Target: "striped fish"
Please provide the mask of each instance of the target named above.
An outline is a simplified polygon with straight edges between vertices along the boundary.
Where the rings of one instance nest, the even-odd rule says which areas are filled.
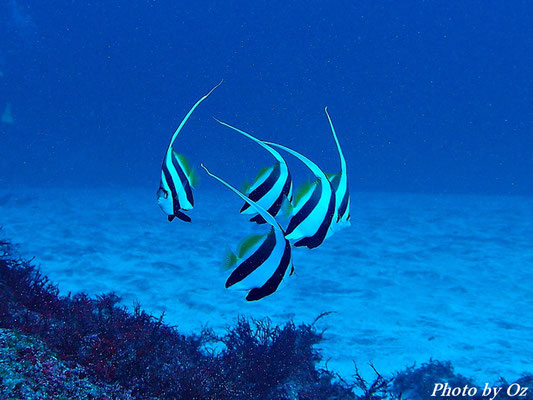
[[[157,193],[158,204],[171,222],[175,217],[186,222],[191,222],[191,218],[182,211],[191,210],[194,206],[194,201],[192,189],[195,185],[195,176],[193,171],[186,159],[183,155],[179,154],[173,149],[173,145],[179,133],[193,112],[201,102],[205,100],[222,82],[222,81],[195,103],[182,121],[172,137],[166,152],[162,167],[161,180],[159,189]]]
[[[301,187],[295,196],[291,219],[286,230],[286,238],[290,240],[297,240],[294,244],[295,247],[305,246],[311,249],[319,246],[324,241],[332,223],[336,220],[337,216],[335,204],[335,193],[330,182],[323,171],[314,163],[306,157],[299,153],[291,149],[281,145],[270,142],[265,142],[266,144],[283,149],[299,159],[312,171],[316,178],[315,182]]]
[[[284,199],[292,200],[292,192],[293,186],[291,176],[287,165],[280,153],[260,140],[249,134],[241,130],[215,118],[216,121],[225,126],[236,131],[257,143],[271,154],[277,161],[273,166],[264,168],[260,171],[253,184],[246,186],[244,192],[247,197],[269,212],[272,216],[276,216],[280,210]],[[249,220],[261,224],[266,223],[265,219],[259,214],[246,202],[239,211],[243,214],[257,214]]]
[[[340,159],[341,167],[340,172],[336,174],[332,174],[328,175],[328,179],[329,179],[335,192],[337,216],[336,224],[331,226],[340,228],[350,226],[350,198],[347,175],[347,165],[334,127],[326,106],[325,108],[325,112],[327,116],[334,139],[336,144]]]
[[[226,182],[210,172],[206,167],[202,165],[206,172],[234,192],[269,223],[272,227],[267,234],[251,236],[244,240],[239,247],[237,254],[230,252],[226,261],[226,266],[234,269],[224,284],[226,288],[232,287],[238,289],[249,290],[246,301],[256,301],[272,294],[279,288],[285,277],[293,274],[292,256],[290,243],[285,237],[285,233],[274,217],[263,208]]]

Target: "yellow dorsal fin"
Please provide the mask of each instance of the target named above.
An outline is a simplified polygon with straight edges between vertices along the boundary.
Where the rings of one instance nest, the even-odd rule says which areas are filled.
[[[177,153],[175,150],[172,150],[174,156],[178,161],[180,165],[183,169],[186,175],[189,179],[189,181],[192,187],[196,187],[198,182],[198,177],[187,158],[182,154]]]
[[[242,189],[241,191],[246,194],[248,194],[249,188],[250,190],[251,185],[248,180],[249,179],[246,179],[242,187]]]
[[[239,246],[238,251],[237,253],[239,258],[244,258],[245,255],[260,242],[261,239],[265,237],[264,233],[259,235],[253,235],[249,236],[243,240]]]
[[[198,183],[198,176],[194,169],[193,169],[188,173],[189,181],[190,183],[193,188],[196,188]]]
[[[228,270],[232,268],[236,265],[239,258],[235,254],[229,247],[226,247],[223,260],[222,267],[224,271]]]
[[[284,196],[282,202],[280,210],[280,216],[286,219],[290,218],[293,214],[294,210],[294,206],[286,196]]]
[[[263,167],[259,172],[255,180],[254,179],[254,183],[258,181],[260,179],[275,167],[273,166],[266,166],[268,167]]]
[[[340,173],[325,173],[326,176],[330,181],[338,175],[340,175]]]
[[[259,186],[261,181],[267,177],[271,172],[273,170],[274,166],[266,166],[268,167],[263,167],[259,172],[255,179],[253,181],[247,188],[248,189],[243,192],[248,195],[249,193],[250,192],[254,190]]]
[[[309,182],[305,184],[304,184],[297,189],[295,194],[294,196],[293,203],[296,207],[299,203],[314,187],[318,181],[319,180],[317,180],[313,182]]]
[[[192,170],[192,168],[189,162],[183,154],[178,154],[174,149],[173,152],[174,155],[178,160],[183,169],[186,173],[187,174],[191,172]]]

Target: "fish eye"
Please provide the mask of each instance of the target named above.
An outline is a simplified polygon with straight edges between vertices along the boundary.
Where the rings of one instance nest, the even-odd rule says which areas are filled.
[[[162,197],[166,199],[168,198],[168,193],[164,188],[160,187],[157,194],[159,196],[157,197]]]

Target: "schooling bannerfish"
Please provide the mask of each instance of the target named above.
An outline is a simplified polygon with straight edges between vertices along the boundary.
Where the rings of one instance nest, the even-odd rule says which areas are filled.
[[[265,142],[266,144],[283,149],[299,159],[310,169],[317,179],[312,184],[302,186],[295,196],[294,205],[291,214],[292,216],[286,230],[286,238],[290,240],[297,240],[294,244],[295,247],[305,246],[311,249],[319,246],[324,241],[332,223],[337,217],[337,213],[335,205],[335,193],[330,182],[323,171],[314,163],[306,157],[299,153],[285,146],[269,142]]]
[[[193,112],[201,102],[205,100],[222,82],[222,81],[197,101],[184,118],[173,135],[166,152],[162,167],[161,180],[159,189],[157,193],[159,207],[167,214],[169,222],[176,217],[186,222],[191,222],[191,218],[182,211],[191,210],[194,206],[194,201],[192,189],[195,185],[196,178],[193,170],[183,155],[179,154],[174,150],[173,145],[179,133]]]
[[[330,126],[337,148],[339,155],[341,166],[340,172],[336,174],[332,174],[328,175],[328,179],[329,179],[335,192],[337,216],[336,224],[332,225],[340,228],[350,226],[350,198],[347,175],[347,166],[337,135],[328,111],[327,107],[325,107],[325,112],[327,116]]]
[[[284,199],[292,200],[292,179],[287,165],[280,153],[262,141],[247,133],[215,118],[216,121],[225,126],[236,131],[257,143],[271,154],[278,162],[270,167],[266,167],[261,170],[255,180],[251,185],[246,185],[244,190],[245,195],[260,206],[268,211],[274,218],[280,210]],[[259,214],[246,202],[239,211],[244,214],[257,214],[249,220],[263,225],[267,221]]]
[[[283,230],[272,215],[263,208],[226,182],[212,173],[202,164],[202,166],[209,175],[217,180],[234,192],[269,223],[272,227],[267,234],[250,236],[242,242],[236,254],[230,252],[227,257],[226,266],[234,269],[225,283],[226,288],[232,287],[249,291],[246,297],[246,301],[256,301],[270,295],[276,291],[286,276],[293,274],[292,256],[290,243],[286,238]]]

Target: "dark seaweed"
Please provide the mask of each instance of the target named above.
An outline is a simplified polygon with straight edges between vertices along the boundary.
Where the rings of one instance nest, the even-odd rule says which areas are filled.
[[[461,375],[455,373],[453,367],[450,362],[443,362],[431,360],[427,363],[423,363],[420,367],[411,366],[397,373],[394,379],[393,392],[398,395],[401,394],[406,398],[413,399],[430,399],[436,383],[448,383],[450,387],[463,387],[467,385],[470,387],[475,386],[472,380],[468,379]],[[448,400],[452,398],[438,396],[440,400]]]
[[[146,313],[137,304],[131,312],[119,304],[120,298],[111,293],[92,298],[84,294],[60,296],[58,290],[31,262],[16,257],[8,242],[0,240],[0,328],[4,328],[3,337],[12,337],[20,332],[27,338],[35,338],[35,345],[22,350],[10,359],[34,360],[35,348],[41,348],[41,342],[50,348],[40,350],[43,359],[49,359],[48,351],[54,352],[64,364],[58,364],[55,370],[68,372],[70,367],[83,380],[83,373],[92,378],[94,393],[113,393],[109,396],[85,398],[141,399],[266,400],[340,400],[348,399],[369,400],[429,399],[436,382],[447,382],[451,387],[474,386],[471,380],[455,373],[450,363],[431,360],[417,368],[408,367],[391,378],[382,377],[372,365],[377,377],[370,383],[366,382],[355,368],[353,382],[346,382],[333,372],[318,367],[322,357],[315,346],[322,341],[322,334],[316,331],[313,324],[274,326],[267,320],[252,320],[241,318],[224,335],[217,335],[207,328],[195,335],[182,335],[177,329]],[[533,386],[533,376],[526,375],[518,381],[523,386]],[[4,384],[0,375],[0,398],[9,398]],[[46,388],[41,386],[41,390],[56,391],[58,387]],[[501,386],[505,388],[510,385],[502,379]],[[15,366],[13,371],[25,371]]]
[[[402,396],[396,396],[391,390],[391,384],[393,380],[392,378],[386,378],[381,375],[371,363],[370,366],[373,370],[376,376],[376,377],[372,383],[368,383],[359,373],[357,366],[355,366],[354,383],[355,388],[359,390],[363,394],[358,396],[358,400],[384,400],[388,399],[395,400],[399,400]]]
[[[289,323],[282,327],[272,325],[267,321],[250,321],[242,318],[221,337],[206,329],[198,335],[184,335],[164,323],[162,318],[155,318],[145,312],[137,305],[132,312],[118,304],[120,299],[114,293],[92,298],[84,294],[60,297],[57,288],[30,262],[14,257],[8,242],[0,242],[0,326],[33,335],[44,341],[63,360],[76,362],[97,378],[108,384],[118,384],[138,399],[280,399],[354,399],[350,386],[338,380],[332,372],[316,367],[321,358],[314,345],[320,342],[322,336],[310,326],[304,324],[299,326]],[[210,345],[223,344],[222,351],[209,351]]]
[[[393,379],[390,391],[393,396],[401,396],[406,399],[420,400],[433,399],[437,398],[442,400],[463,399],[475,400],[488,399],[482,396],[483,388],[476,384],[470,379],[456,373],[450,362],[442,362],[431,359],[428,363],[424,363],[419,367],[411,366],[397,373]],[[513,394],[517,386],[528,389],[526,396],[520,397],[507,395],[507,390],[511,384],[501,378],[499,382],[489,386],[494,387],[498,387],[502,389],[497,398],[502,400],[514,398],[519,398],[522,400],[529,400],[533,399],[533,375],[525,374],[523,377],[512,383],[514,385],[509,394]],[[457,387],[462,388],[467,384],[469,388],[478,387],[477,393],[474,397],[466,396],[448,396],[437,394],[436,398],[431,396],[436,383],[448,383],[449,387],[453,388]]]

